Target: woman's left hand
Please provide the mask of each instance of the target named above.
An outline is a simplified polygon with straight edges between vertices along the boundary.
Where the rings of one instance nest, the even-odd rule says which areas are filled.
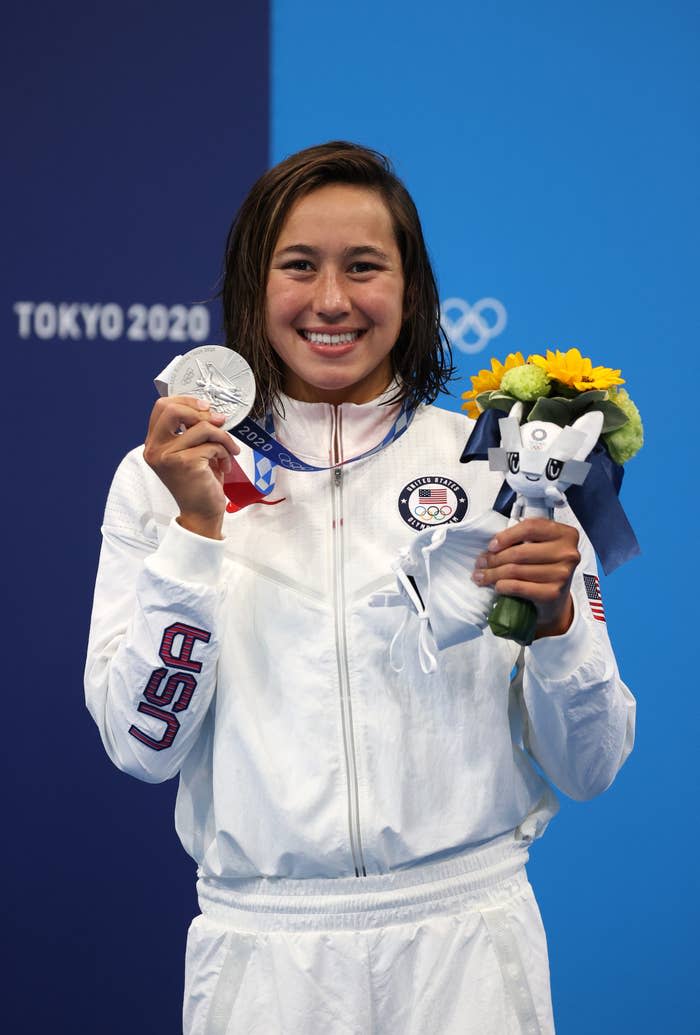
[[[536,638],[561,634],[567,631],[573,618],[573,602],[569,591],[575,569],[580,560],[578,549],[579,530],[569,525],[542,518],[530,518],[522,520],[498,533],[490,543],[487,551],[478,557],[472,578],[479,585],[493,587],[500,595],[527,598],[535,604],[538,614]]]

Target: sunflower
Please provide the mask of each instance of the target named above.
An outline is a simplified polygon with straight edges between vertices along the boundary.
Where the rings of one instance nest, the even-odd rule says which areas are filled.
[[[551,378],[570,388],[583,392],[594,389],[605,390],[614,386],[624,384],[624,379],[619,377],[620,371],[601,366],[593,367],[590,359],[583,357],[576,347],[564,352],[547,350],[546,358],[538,355],[529,356],[528,361],[542,368]]]
[[[476,401],[477,396],[484,392],[495,390],[499,388],[504,374],[509,370],[518,366],[524,365],[525,360],[521,352],[509,354],[502,365],[496,358],[491,360],[491,370],[482,369],[477,375],[471,377],[472,387],[471,391],[462,394],[463,403],[462,408],[467,410],[468,416],[476,419],[481,412]]]

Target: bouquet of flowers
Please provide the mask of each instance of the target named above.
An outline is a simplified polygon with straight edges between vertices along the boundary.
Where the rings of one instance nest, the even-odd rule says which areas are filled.
[[[566,352],[547,350],[546,355],[530,355],[526,361],[520,352],[509,354],[503,364],[494,359],[489,370],[482,370],[472,378],[472,390],[463,394],[464,409],[478,421],[461,459],[488,459],[492,468],[505,471],[507,493],[500,493],[495,508],[510,507],[515,493],[515,517],[552,516],[554,508],[568,501],[589,536],[607,573],[638,551],[637,542],[617,499],[622,477],[622,465],[632,458],[643,445],[643,428],[639,411],[625,389],[619,370],[595,366],[574,347]],[[521,643],[533,642],[536,620],[534,604],[521,598],[497,598],[488,620],[493,632]],[[584,495],[580,487],[590,473],[588,490]],[[499,420],[498,413],[511,416]]]

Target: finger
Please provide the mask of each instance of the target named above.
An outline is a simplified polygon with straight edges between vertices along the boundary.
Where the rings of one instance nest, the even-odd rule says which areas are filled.
[[[233,463],[233,455],[223,444],[208,441],[189,450],[183,451],[180,455],[185,462],[207,464],[215,469],[220,469],[224,474],[231,471]]]
[[[201,397],[185,395],[173,395],[166,398],[183,403],[197,410],[206,410],[210,409],[210,403],[208,400]]]
[[[240,446],[232,436],[221,428],[215,426],[208,421],[202,420],[190,426],[181,434],[173,438],[173,441],[168,443],[168,451],[185,452],[194,447],[207,443],[219,443],[232,457],[240,453]]]
[[[488,548],[489,552],[497,552],[523,542],[545,542],[560,538],[569,538],[578,542],[578,530],[572,526],[544,518],[529,518],[521,521],[497,533],[490,542]]]
[[[581,558],[576,545],[569,536],[543,542],[526,542],[496,551],[486,551],[478,556],[475,563],[476,569],[483,568],[495,567],[505,564],[535,565],[564,562],[571,564],[574,568],[579,562]]]
[[[501,592],[500,583],[505,582],[525,582],[540,585],[551,584],[557,587],[557,591],[569,584],[573,573],[573,567],[567,564],[528,565],[510,564],[504,564],[495,568],[485,569],[475,569],[472,578],[475,583],[482,586],[492,586]]]
[[[505,596],[522,598],[531,602],[536,608],[538,616],[537,621],[538,635],[559,635],[565,632],[570,626],[573,618],[574,606],[569,591],[558,593],[551,586],[541,587],[530,583],[517,580],[504,580],[498,586],[497,591]]]
[[[233,456],[223,443],[211,441],[205,441],[187,449],[176,449],[163,453],[160,460],[159,471],[169,485],[183,484],[183,478],[191,487],[194,483],[195,476],[207,468],[211,469],[215,475],[228,473],[231,469],[233,464]]]
[[[174,434],[180,425],[188,427],[200,420],[206,419],[215,423],[222,423],[225,419],[221,414],[215,414],[210,411],[209,403],[202,399],[186,396],[163,397],[155,403],[150,416],[148,430],[148,435],[167,430],[167,434]]]
[[[494,585],[502,581],[513,580],[542,585],[551,584],[559,589],[570,582],[572,570],[568,565],[550,565],[525,566],[515,565],[507,565],[494,572]]]
[[[222,415],[212,413],[208,411],[197,411],[187,406],[179,404],[173,404],[161,410],[159,414],[154,416],[147,438],[149,444],[157,443],[162,446],[174,435],[180,435],[189,428],[202,424],[212,428],[221,426],[225,419]]]
[[[529,581],[514,579],[501,579],[495,585],[496,592],[503,596],[515,596],[530,600],[540,609],[550,609],[556,605],[561,604],[568,599],[568,593],[564,593],[564,587],[559,587],[550,583],[536,583]]]

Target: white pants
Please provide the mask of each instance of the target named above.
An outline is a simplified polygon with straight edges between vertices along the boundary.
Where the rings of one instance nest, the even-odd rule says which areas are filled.
[[[184,1035],[512,1035],[550,1035],[554,1032],[549,987],[547,948],[539,911],[524,870],[527,848],[506,837],[447,861],[365,878],[292,880],[266,879],[235,881],[199,880],[200,915],[193,921],[188,935],[184,1013]]]

